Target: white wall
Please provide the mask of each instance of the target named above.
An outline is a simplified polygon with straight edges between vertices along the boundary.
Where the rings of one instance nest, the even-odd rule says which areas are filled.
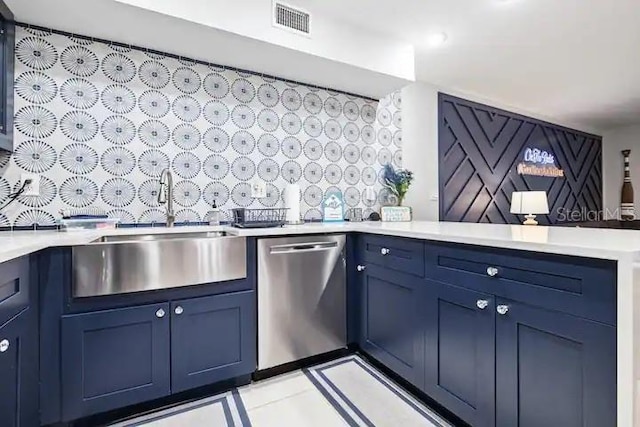
[[[604,208],[613,211],[619,208],[620,198],[620,193],[623,180],[623,158],[620,151],[626,149],[631,149],[630,161],[632,181],[635,191],[636,213],[640,212],[640,175],[640,125],[616,128],[606,131],[603,136],[603,174]]]
[[[272,25],[272,0],[245,0],[241,1],[213,0],[116,0],[116,1],[244,36],[351,65],[409,80],[415,80],[414,49],[410,43],[335,20],[328,16],[312,10],[313,5],[305,1],[284,1],[287,5],[292,3],[311,14],[311,36],[307,37],[277,28]]]
[[[581,124],[563,122],[556,119],[535,114],[476,95],[423,83],[414,83],[402,89],[403,156],[403,166],[415,173],[415,180],[407,196],[406,205],[413,207],[414,219],[419,220],[439,220],[438,149],[438,92],[442,92],[476,102],[482,103],[513,112],[571,128],[597,134],[602,134],[597,130]],[[640,126],[636,134],[636,140],[640,142]],[[637,165],[640,166],[640,149],[639,145]],[[640,180],[640,168],[634,176]],[[640,181],[635,187],[640,194]],[[605,177],[609,173],[605,170]]]
[[[403,167],[414,172],[414,181],[407,195],[406,205],[413,207],[413,215],[415,220],[428,220],[435,221],[439,220],[438,198],[438,117],[437,113],[438,89],[434,86],[422,83],[414,83],[402,89],[403,162]]]

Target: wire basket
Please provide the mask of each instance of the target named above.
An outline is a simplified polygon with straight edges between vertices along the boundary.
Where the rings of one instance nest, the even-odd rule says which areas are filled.
[[[288,209],[284,208],[251,209],[244,208],[232,209],[233,217],[233,221],[232,225],[239,228],[257,228],[280,227],[284,225],[286,221],[286,214]]]

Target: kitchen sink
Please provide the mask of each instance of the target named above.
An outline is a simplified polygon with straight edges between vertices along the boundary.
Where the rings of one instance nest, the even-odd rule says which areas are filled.
[[[112,243],[123,242],[146,241],[159,241],[164,240],[187,239],[196,239],[209,238],[224,237],[228,234],[224,232],[190,232],[188,233],[171,233],[149,234],[118,235],[104,236],[96,240],[94,243]]]
[[[78,298],[110,295],[157,290],[196,285],[216,283],[247,278],[246,257],[246,241],[244,237],[230,236],[222,232],[186,232],[180,233],[143,234],[105,236],[90,243],[72,247],[72,296]]]

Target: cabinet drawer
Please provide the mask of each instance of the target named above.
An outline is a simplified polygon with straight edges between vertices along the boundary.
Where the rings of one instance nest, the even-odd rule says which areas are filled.
[[[376,264],[391,269],[411,274],[422,277],[424,276],[424,242],[405,238],[398,238],[382,236],[368,235],[363,235],[361,241],[361,246],[362,262]]]
[[[29,257],[23,257],[0,264],[0,324],[3,324],[29,306],[29,284],[30,280],[29,267]]]
[[[439,244],[431,244],[426,247],[427,276],[435,280],[481,291],[523,302],[535,306],[563,312],[584,318],[615,325],[616,321],[616,263],[600,260],[580,258],[467,246]]]

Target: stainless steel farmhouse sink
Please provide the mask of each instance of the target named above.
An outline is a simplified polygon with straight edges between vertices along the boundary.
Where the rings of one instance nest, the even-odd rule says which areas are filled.
[[[245,237],[227,236],[224,232],[192,233],[177,233],[125,235],[105,236],[91,243],[72,247],[72,297],[86,297],[110,295],[171,288],[246,278],[246,241]]]

